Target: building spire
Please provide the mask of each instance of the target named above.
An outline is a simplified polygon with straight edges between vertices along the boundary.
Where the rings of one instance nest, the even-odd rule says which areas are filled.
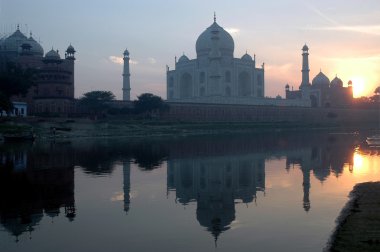
[[[17,24],[17,30],[20,30],[20,26],[21,25]]]
[[[214,10],[214,22],[216,22],[216,12]]]

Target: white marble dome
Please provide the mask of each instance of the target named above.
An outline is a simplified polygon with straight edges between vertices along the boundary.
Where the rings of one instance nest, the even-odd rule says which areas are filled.
[[[328,88],[330,83],[330,81],[328,77],[324,74],[321,71],[317,76],[316,75],[312,81],[312,87],[315,88]]]
[[[189,61],[189,58],[185,55],[184,54],[179,58],[178,63],[186,62]]]
[[[211,51],[212,45],[212,41],[213,31],[218,31],[218,38],[219,36],[218,46],[222,54],[222,56],[228,56],[233,57],[234,47],[234,41],[231,35],[215,22],[211,25],[211,26],[206,29],[198,38],[196,42],[196,50],[198,57],[201,56],[208,56],[209,52]]]
[[[242,57],[241,59],[245,61],[253,61],[253,58],[247,53],[245,53]]]
[[[333,87],[343,87],[343,81],[339,78],[337,76],[331,81],[330,86]]]

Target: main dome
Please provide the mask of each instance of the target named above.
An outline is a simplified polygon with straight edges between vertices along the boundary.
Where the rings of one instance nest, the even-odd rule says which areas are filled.
[[[330,83],[330,81],[328,77],[324,74],[321,72],[315,77],[314,78],[312,82],[312,87],[315,88],[328,88]]]
[[[21,45],[25,42],[27,42],[27,38],[18,28],[13,34],[3,40],[2,46],[2,50],[7,51],[18,52],[20,48]]]
[[[218,43],[218,47],[223,56],[228,56],[233,57],[234,47],[234,41],[231,35],[214,21],[214,23],[203,32],[198,38],[196,42],[196,48],[197,56],[208,56],[211,50],[212,46],[212,41],[213,31],[218,31],[218,36],[219,38]]]

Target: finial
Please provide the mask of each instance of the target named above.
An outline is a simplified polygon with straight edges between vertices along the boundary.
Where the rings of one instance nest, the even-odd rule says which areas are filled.
[[[214,10],[214,22],[216,22],[216,12]]]
[[[256,60],[256,54],[254,54],[254,60]]]
[[[322,72],[320,67],[320,74]]]
[[[17,30],[19,30],[20,26],[21,25],[17,24]]]
[[[247,52],[247,48],[246,50],[246,54],[249,54]]]

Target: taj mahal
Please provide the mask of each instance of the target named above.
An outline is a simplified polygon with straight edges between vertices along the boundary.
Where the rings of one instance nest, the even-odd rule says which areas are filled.
[[[212,25],[205,30],[198,38],[196,42],[196,48],[197,58],[191,60],[184,54],[176,61],[175,70],[167,70],[167,94],[168,100],[188,100],[201,97],[219,96],[224,97],[237,97],[256,98],[264,96],[264,64],[259,68],[256,67],[256,59],[251,57],[248,53],[244,54],[241,58],[234,58],[234,41],[232,37],[228,32],[218,25],[214,16],[214,21]]]
[[[215,13],[213,23],[200,34],[196,41],[195,49],[197,57],[191,60],[184,54],[175,61],[174,69],[166,68],[166,82],[167,102],[172,103],[203,104],[217,104],[273,106],[308,107],[336,107],[347,106],[353,100],[352,89],[352,82],[349,82],[347,87],[343,87],[343,81],[336,77],[330,84],[329,79],[321,72],[314,78],[311,85],[309,81],[309,48],[306,44],[302,49],[302,80],[299,90],[294,90],[287,84],[285,88],[285,99],[280,97],[270,98],[265,96],[265,63],[257,66],[256,55],[252,56],[247,52],[239,58],[235,58],[234,54],[235,44],[233,37],[217,23]],[[123,80],[123,100],[129,101],[131,88],[129,63],[130,59],[129,51],[125,50],[123,54],[124,63]]]
[[[196,59],[189,59],[184,53],[180,58],[175,60],[175,69],[171,70],[167,66],[167,102],[203,103],[228,104],[259,105],[278,105],[301,106],[308,106],[310,102],[302,100],[290,100],[270,98],[265,98],[265,63],[257,67],[256,55],[252,56],[246,53],[239,58],[234,57],[235,42],[230,34],[217,23],[214,14],[214,22],[204,31],[200,35],[196,41]]]

